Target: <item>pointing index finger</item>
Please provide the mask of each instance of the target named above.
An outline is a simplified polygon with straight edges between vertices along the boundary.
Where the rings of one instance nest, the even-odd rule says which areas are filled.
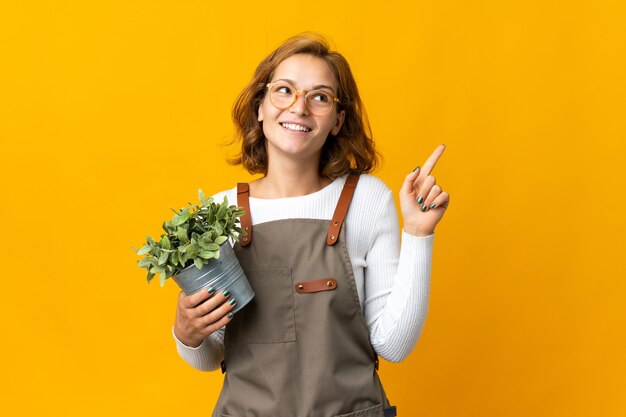
[[[428,176],[434,168],[437,162],[443,153],[446,148],[444,144],[440,144],[434,151],[426,161],[423,166],[422,171],[421,169],[420,176]]]

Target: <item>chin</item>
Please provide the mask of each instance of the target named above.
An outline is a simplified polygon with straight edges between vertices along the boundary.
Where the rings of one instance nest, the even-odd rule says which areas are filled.
[[[316,158],[321,151],[321,146],[317,149],[306,146],[301,146],[291,143],[293,144],[283,144],[283,146],[274,147],[274,151],[279,154],[290,157],[290,158],[301,159]],[[273,152],[268,149],[271,153],[275,153]]]

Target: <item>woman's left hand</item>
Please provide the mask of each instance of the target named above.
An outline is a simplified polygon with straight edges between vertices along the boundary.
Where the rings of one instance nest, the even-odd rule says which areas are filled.
[[[400,198],[401,210],[404,221],[404,229],[407,233],[419,236],[427,236],[434,233],[435,227],[444,215],[449,203],[449,197],[448,193],[443,191],[441,186],[437,185],[434,177],[430,175],[432,171],[445,149],[445,145],[442,144],[437,147],[421,169],[419,167],[413,172],[407,175],[400,191]]]

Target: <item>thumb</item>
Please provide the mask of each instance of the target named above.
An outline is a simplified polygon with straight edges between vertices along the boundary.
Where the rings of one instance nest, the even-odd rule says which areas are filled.
[[[420,166],[418,166],[410,173],[405,177],[405,179],[401,188],[401,192],[408,194],[412,193],[414,190],[414,185],[415,181],[419,175],[420,171]]]

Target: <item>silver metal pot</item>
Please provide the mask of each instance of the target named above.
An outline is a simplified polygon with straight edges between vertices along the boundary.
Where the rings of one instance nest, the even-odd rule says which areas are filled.
[[[216,293],[228,290],[237,302],[233,311],[235,313],[244,307],[248,302],[252,300],[255,294],[250,286],[241,266],[230,244],[227,242],[220,247],[220,255],[219,259],[211,259],[200,270],[193,264],[185,268],[177,275],[173,278],[186,295],[191,295],[201,290],[205,290],[212,286],[216,291]]]

